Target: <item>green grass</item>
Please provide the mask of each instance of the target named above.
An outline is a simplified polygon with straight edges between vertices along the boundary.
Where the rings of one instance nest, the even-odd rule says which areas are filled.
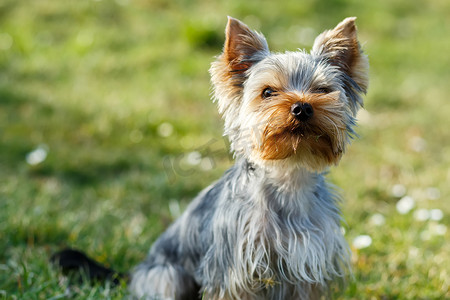
[[[371,82],[366,101],[367,112],[360,117],[359,135],[338,167],[331,170],[330,179],[341,188],[345,201],[342,208],[346,221],[346,237],[350,244],[358,235],[368,235],[373,239],[369,248],[354,249],[354,280],[339,299],[450,299],[450,230],[445,231],[450,225],[450,134],[449,128],[450,60],[450,2],[446,0],[314,1],[181,1],[145,0],[89,1],[31,1],[3,0],[0,7],[0,299],[60,299],[66,297],[78,299],[119,299],[126,295],[126,286],[80,285],[67,289],[67,281],[48,265],[49,255],[66,245],[85,250],[95,258],[125,272],[143,259],[150,245],[199,191],[222,173],[232,162],[226,151],[226,143],[221,137],[222,123],[210,98],[208,65],[221,50],[226,14],[240,18],[265,34],[273,51],[311,47],[314,35],[332,27],[346,16],[358,16],[359,35],[371,63]],[[401,185],[415,201],[415,207],[403,216],[395,208],[400,197],[391,193],[394,185]],[[201,151],[205,157],[199,165],[189,166],[184,155],[182,170],[174,171],[168,163],[183,154]],[[420,209],[441,209],[443,219],[420,221],[415,216]],[[28,165],[26,156],[39,147],[47,151],[46,160],[36,165]],[[374,225],[373,216],[379,214],[384,217],[384,225]]]

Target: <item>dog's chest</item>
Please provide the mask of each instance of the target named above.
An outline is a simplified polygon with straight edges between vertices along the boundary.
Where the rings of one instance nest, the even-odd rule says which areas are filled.
[[[307,214],[310,209],[307,196],[301,193],[293,193],[285,196],[280,200],[275,194],[263,193],[264,199],[259,199],[263,205],[253,210],[251,216],[246,219],[240,235],[237,252],[237,263],[248,276],[247,280],[251,283],[252,289],[264,294],[279,291],[276,293],[286,292],[287,287],[292,285],[300,276],[295,268],[302,264],[300,255],[308,251],[314,251],[314,249],[308,249],[307,237],[314,233],[303,225],[302,218],[309,223]]]

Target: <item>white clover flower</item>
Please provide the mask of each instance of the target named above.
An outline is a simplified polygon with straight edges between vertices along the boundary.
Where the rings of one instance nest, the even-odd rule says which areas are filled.
[[[447,231],[447,227],[445,225],[441,224],[436,224],[432,226],[431,225],[430,231],[435,235],[445,235],[445,234]]]
[[[399,197],[397,198],[403,197],[406,193],[406,187],[402,184],[395,184],[392,188],[391,192],[394,197]]]
[[[399,200],[396,205],[396,207],[397,211],[401,214],[406,214],[412,210],[413,209],[415,205],[415,201],[412,197],[408,196],[405,196]]]
[[[35,149],[27,154],[26,157],[26,162],[30,165],[34,165],[32,166],[42,163],[47,157],[48,151],[46,146],[44,145],[40,145]]]
[[[202,158],[201,154],[197,151],[193,151],[189,153],[188,153],[186,157],[186,161],[189,165],[194,166],[200,164]]]
[[[425,221],[429,219],[430,217],[430,212],[426,209],[418,209],[414,212],[414,216],[415,220],[420,221]]]
[[[173,125],[167,122],[164,122],[159,125],[157,129],[158,134],[162,137],[169,137],[173,132]]]
[[[373,225],[377,226],[381,226],[385,224],[385,217],[381,214],[377,213],[373,215],[372,215],[369,222]]]
[[[437,209],[432,209],[429,211],[430,217],[430,219],[434,221],[438,221],[442,220],[444,215],[442,211],[443,210]]]
[[[352,245],[357,249],[361,249],[369,247],[372,243],[372,238],[368,235],[361,235],[354,238]]]
[[[441,236],[445,235],[447,231],[447,227],[445,225],[441,224],[439,224],[431,223],[428,229],[423,231],[421,234],[422,241],[423,240],[429,240],[434,236]]]

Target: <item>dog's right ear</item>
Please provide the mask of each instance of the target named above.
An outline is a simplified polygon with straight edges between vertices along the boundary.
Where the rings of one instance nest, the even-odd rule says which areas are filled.
[[[214,89],[214,97],[218,104],[219,113],[221,113],[225,120],[225,126],[229,128],[234,118],[237,114],[236,110],[238,109],[244,83],[246,79],[246,71],[253,65],[261,60],[269,54],[268,45],[263,35],[253,31],[246,25],[240,21],[229,16],[225,32],[226,37],[223,52],[212,64],[210,69],[211,79]]]
[[[256,62],[261,60],[261,56],[263,56],[269,52],[267,43],[263,35],[253,31],[246,25],[240,21],[231,17],[228,17],[228,21],[225,33],[226,35],[226,39],[223,52],[223,58],[228,64],[230,71],[236,73],[240,73],[244,72]]]

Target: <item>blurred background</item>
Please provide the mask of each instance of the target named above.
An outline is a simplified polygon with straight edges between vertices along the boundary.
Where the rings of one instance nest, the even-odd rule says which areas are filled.
[[[320,1],[316,0],[288,1],[197,1],[131,0],[101,1],[1,0],[0,5],[0,298],[5,299],[56,299],[68,297],[76,299],[121,299],[126,293],[125,285],[113,288],[108,285],[80,286],[67,290],[67,282],[47,263],[50,254],[66,246],[82,249],[97,259],[122,271],[126,271],[143,259],[151,244],[201,189],[219,177],[233,162],[226,139],[222,139],[222,122],[211,99],[208,69],[213,57],[221,52],[227,15],[241,19],[251,27],[265,34],[272,51],[310,49],[315,36],[349,16],[357,16],[360,40],[371,62],[370,85],[364,110],[359,115],[358,136],[338,167],[331,169],[329,179],[342,189],[345,236],[353,250],[354,280],[338,299],[450,299],[450,205],[450,133],[449,128],[450,102],[450,0]]]

